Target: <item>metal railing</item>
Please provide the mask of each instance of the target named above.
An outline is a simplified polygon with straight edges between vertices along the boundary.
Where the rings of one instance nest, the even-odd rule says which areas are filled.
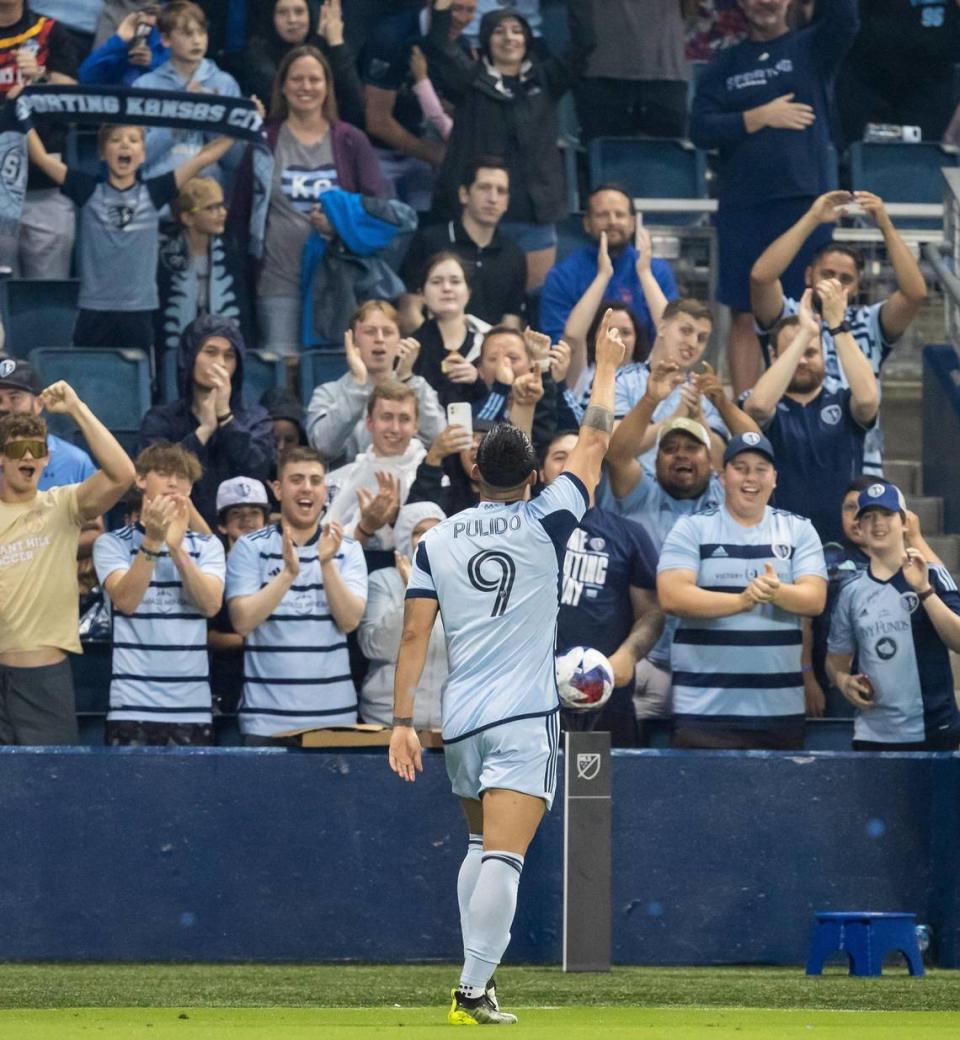
[[[960,197],[960,168],[947,168],[942,171],[947,185],[943,209],[943,237],[939,243],[931,241],[922,246],[922,255],[934,271],[945,292],[946,324],[949,340],[960,355]]]

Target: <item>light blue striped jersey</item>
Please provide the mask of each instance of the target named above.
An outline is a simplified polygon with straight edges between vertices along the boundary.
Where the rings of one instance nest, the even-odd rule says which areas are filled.
[[[617,370],[615,386],[615,418],[622,419],[644,396],[651,369],[648,362],[635,362],[621,367]],[[723,440],[729,439],[729,431],[715,406],[707,398],[702,398],[703,413],[708,427],[718,433]],[[672,416],[681,404],[681,391],[679,385],[653,411],[652,421],[659,422]],[[637,458],[649,472],[654,470],[656,458],[656,447]]]
[[[143,598],[131,616],[120,612],[103,593],[110,606],[112,629],[112,666],[109,720],[144,720],[154,722],[187,724],[212,722],[207,647],[207,621],[183,588],[179,572],[164,546],[153,568],[152,578]],[[94,544],[93,559],[99,582],[103,585],[109,575],[130,568],[144,538],[144,530],[138,523],[99,537]],[[224,549],[217,538],[188,531],[182,544],[200,570],[224,582],[225,570]]]
[[[880,316],[885,300],[871,305],[861,305],[848,308],[846,314],[852,337],[870,362],[879,383],[880,370],[896,341],[888,341],[883,331]],[[822,332],[825,367],[824,388],[830,392],[846,389],[850,386],[840,364],[833,338],[825,327]],[[883,436],[878,422],[867,431],[864,443],[863,472],[875,475],[882,475],[883,452]],[[785,297],[780,318],[796,314],[799,309],[799,302],[791,297]],[[761,336],[767,335],[763,330],[759,330]]]
[[[887,581],[875,578],[867,567],[843,586],[833,612],[828,643],[828,653],[857,655],[857,671],[867,674],[874,688],[873,708],[856,711],[854,739],[882,743],[917,743],[949,733],[960,733],[960,714],[957,709],[948,649],[940,638],[919,598],[900,571]],[[929,582],[954,614],[960,614],[960,595],[950,574],[941,566],[929,567]]]
[[[484,501],[445,520],[430,530],[418,545],[406,598],[437,598],[444,628],[450,671],[442,692],[443,739],[447,744],[508,721],[547,715],[559,709],[554,665],[561,565],[568,539],[588,508],[588,492],[575,475],[564,472],[532,500],[507,503]]]
[[[674,712],[677,717],[696,718],[699,723],[762,729],[772,721],[804,716],[805,708],[801,667],[802,619],[771,604],[761,604],[750,611],[723,618],[681,618],[676,629],[672,651]],[[679,518],[662,547],[657,573],[679,569],[694,572],[698,587],[720,592],[740,592],[771,562],[781,581],[792,583],[806,574],[827,578],[822,544],[809,519],[767,507],[761,522],[751,527],[741,526],[724,507]]]
[[[301,572],[270,615],[246,637],[244,647],[244,687],[239,712],[242,733],[267,736],[289,730],[350,725],[357,723],[357,694],[351,677],[346,638],[331,615],[317,553],[320,529],[315,536],[298,549]],[[239,538],[227,559],[227,600],[256,593],[283,569],[282,533],[279,525],[273,524]],[[367,570],[362,550],[358,542],[345,537],[334,559],[347,588],[365,600],[367,596]]]

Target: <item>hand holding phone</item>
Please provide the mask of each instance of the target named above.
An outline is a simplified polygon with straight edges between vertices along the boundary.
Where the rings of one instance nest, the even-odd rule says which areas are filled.
[[[449,426],[457,425],[462,427],[466,432],[472,436],[473,432],[473,425],[472,408],[469,402],[452,402],[447,405],[447,422]]]

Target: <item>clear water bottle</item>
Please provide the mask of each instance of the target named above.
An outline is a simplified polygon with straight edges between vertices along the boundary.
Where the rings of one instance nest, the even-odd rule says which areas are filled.
[[[928,954],[930,943],[930,929],[928,925],[924,924],[917,924],[915,929],[917,941],[920,953],[924,960],[928,960],[929,954]]]

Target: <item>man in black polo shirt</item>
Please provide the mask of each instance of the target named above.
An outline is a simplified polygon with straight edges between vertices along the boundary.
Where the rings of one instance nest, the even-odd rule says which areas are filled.
[[[422,305],[420,295],[427,259],[441,251],[452,251],[467,264],[471,274],[471,295],[466,311],[490,324],[519,323],[523,311],[526,274],[524,254],[515,243],[498,232],[497,227],[509,204],[509,174],[502,159],[480,155],[467,165],[459,191],[459,200],[463,207],[460,218],[420,229],[413,238],[400,273],[412,298],[409,302],[414,309]]]
[[[856,344],[845,317],[846,294],[837,278],[820,281],[814,290],[806,290],[797,315],[784,318],[772,330],[770,339],[776,358],[746,398],[742,408],[759,423],[773,445],[778,462],[775,506],[809,518],[824,543],[843,540],[840,510],[850,480],[862,472],[865,434],[875,424],[879,403],[878,384],[869,361]],[[812,309],[815,298],[819,300],[824,326],[831,336],[850,389],[830,390],[823,386],[826,372],[820,323]]]

